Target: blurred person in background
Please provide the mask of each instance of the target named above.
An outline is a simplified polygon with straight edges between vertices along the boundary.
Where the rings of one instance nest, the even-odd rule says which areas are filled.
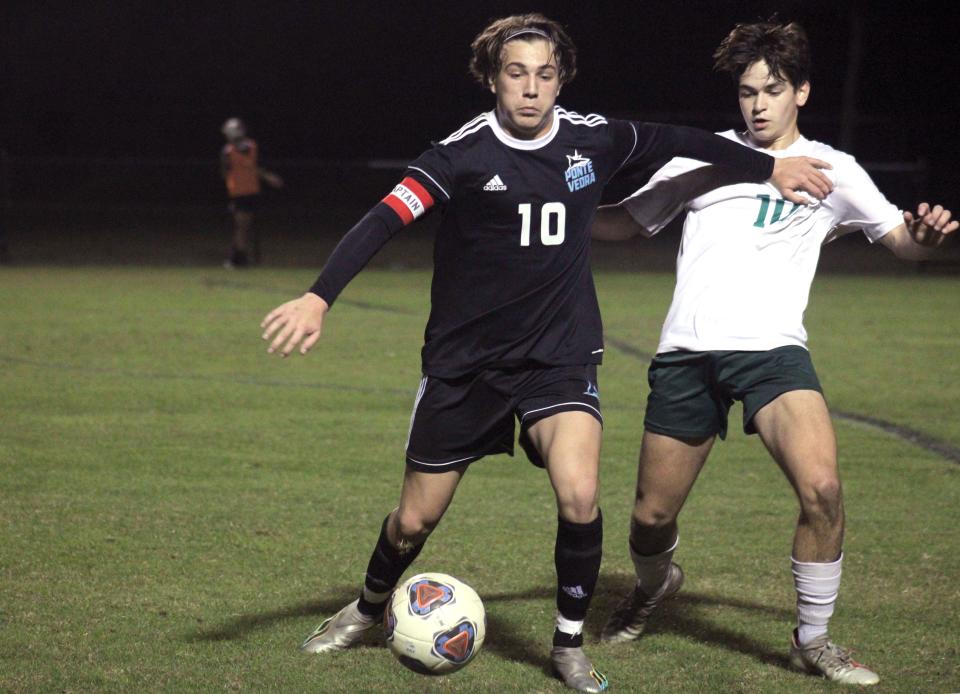
[[[232,241],[224,266],[231,269],[245,267],[259,262],[260,257],[259,244],[253,224],[253,217],[261,188],[261,181],[276,189],[283,188],[283,178],[258,166],[258,147],[256,141],[247,137],[245,124],[241,119],[234,117],[224,122],[221,131],[227,142],[222,150],[220,159],[221,171],[230,201],[228,207],[231,216],[232,230]]]

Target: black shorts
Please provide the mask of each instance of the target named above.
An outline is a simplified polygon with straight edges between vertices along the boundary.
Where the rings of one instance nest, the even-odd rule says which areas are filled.
[[[233,213],[242,212],[247,212],[251,213],[255,212],[258,195],[245,195],[231,198],[228,207],[229,212]]]
[[[743,427],[746,434],[757,433],[752,420],[760,409],[783,393],[796,390],[822,390],[808,351],[800,346],[786,346],[766,351],[710,351],[700,352],[678,351],[657,354],[652,361],[647,375],[650,387],[644,424],[645,430],[678,438],[703,438],[718,434],[721,439],[726,437],[728,412],[735,399],[743,402]]]
[[[456,379],[444,379],[424,375],[414,404],[406,450],[406,463],[418,471],[441,472],[471,463],[487,455],[502,453],[513,455],[514,447],[515,417],[520,423],[520,443],[532,463],[543,468],[543,462],[526,435],[526,429],[539,420],[564,411],[585,411],[602,423],[596,365],[581,365],[528,369],[491,369]]]

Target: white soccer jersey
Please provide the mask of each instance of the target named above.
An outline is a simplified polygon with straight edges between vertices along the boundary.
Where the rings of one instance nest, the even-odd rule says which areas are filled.
[[[802,321],[822,245],[851,230],[862,229],[872,243],[903,222],[902,213],[884,197],[864,170],[853,157],[824,144],[801,137],[785,150],[765,151],[776,157],[810,156],[829,162],[834,168],[825,171],[835,187],[825,200],[802,206],[785,200],[771,183],[724,185],[732,179],[723,169],[690,159],[674,158],[658,171],[644,187],[622,203],[636,221],[655,234],[683,209],[687,211],[677,263],[677,282],[672,303],[662,330],[658,353],[680,350],[768,350],[787,345],[806,346],[807,335]],[[731,130],[720,135],[759,150],[745,137]]]

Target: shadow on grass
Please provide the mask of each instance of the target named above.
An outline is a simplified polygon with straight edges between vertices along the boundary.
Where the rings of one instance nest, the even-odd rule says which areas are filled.
[[[712,617],[704,617],[701,609],[719,606],[750,612],[763,613],[780,621],[791,621],[795,615],[793,611],[779,607],[738,598],[682,590],[677,595],[666,602],[659,608],[651,619],[644,634],[672,633],[752,657],[763,663],[790,670],[787,652],[788,635],[785,634],[783,649],[771,649],[768,645],[734,629],[727,628]],[[600,589],[591,607],[591,614],[608,615],[614,610],[618,601],[633,589],[635,576],[626,574],[606,574],[601,576]],[[602,626],[602,621],[587,621],[587,630],[595,639],[599,639]]]
[[[752,657],[763,663],[788,668],[786,648],[774,650],[763,643],[703,616],[701,609],[718,606],[751,612],[760,612],[782,621],[791,621],[794,612],[782,608],[738,598],[685,591],[663,604],[651,620],[646,634],[672,633]],[[333,614],[356,597],[356,586],[341,586],[331,594],[335,597],[303,602],[269,611],[238,616],[217,626],[202,627],[186,636],[189,641],[229,641],[243,638],[249,633],[287,620],[310,616],[324,618]],[[528,664],[550,674],[550,666],[546,655],[550,645],[533,641],[522,634],[515,623],[488,612],[488,632],[484,649],[506,660]],[[632,589],[634,576],[625,574],[603,574],[586,627],[588,641],[598,642],[603,621],[615,608],[618,601]],[[486,604],[532,600],[553,601],[555,590],[551,585],[520,590],[486,594],[482,597]],[[376,627],[366,634],[362,643],[366,646],[383,646],[382,631]]]
[[[539,669],[548,677],[553,677],[548,655],[550,644],[538,642],[525,637],[520,633],[516,624],[498,616],[492,615],[487,610],[487,636],[483,649],[488,653],[493,653],[505,660],[527,664]],[[503,602],[508,603],[526,600],[548,600],[552,602],[556,591],[554,587],[533,587],[524,591],[485,593],[481,598],[486,605]]]
[[[298,618],[313,616],[321,619],[332,615],[357,597],[357,586],[342,586],[333,590],[330,597],[318,600],[307,601],[276,609],[252,614],[239,615],[217,626],[204,626],[187,635],[186,639],[190,641],[227,641],[241,639],[251,632],[268,627],[276,623]],[[378,639],[382,641],[379,636],[375,636],[377,629],[370,629],[373,633],[369,639],[371,646]],[[369,640],[364,638],[364,645]]]
[[[185,640],[193,642],[213,642],[239,640],[254,632],[288,620],[313,616],[319,620],[332,615],[355,598],[357,593],[357,586],[342,586],[331,592],[332,597],[304,602],[268,611],[237,616],[219,625],[202,627],[187,634]],[[484,647],[484,652],[493,653],[506,660],[528,664],[538,668],[547,674],[551,674],[547,653],[548,645],[536,643],[519,635],[515,625],[509,621],[488,613],[487,638]],[[548,588],[535,588],[520,592],[484,595],[484,603],[552,599],[555,590]],[[385,647],[382,628],[376,627],[367,632],[359,645],[370,647]]]
[[[763,613],[778,620],[789,621],[795,616],[791,610],[739,598],[686,591],[682,591],[664,604],[651,620],[646,634],[672,633],[752,657],[763,663],[789,669],[786,642],[783,649],[771,649],[767,645],[733,629],[727,628],[702,614],[702,609],[719,606],[755,613]],[[522,661],[541,668],[550,675],[550,666],[545,661],[543,644],[536,644],[517,635],[515,626],[498,618],[493,620],[488,613],[488,638],[485,649],[509,660]],[[624,574],[602,574],[585,628],[587,642],[599,640],[604,620],[615,608],[620,599],[633,588],[635,576]],[[484,603],[511,602],[521,600],[552,600],[556,590],[551,587],[540,587],[524,591],[487,594],[483,596]]]

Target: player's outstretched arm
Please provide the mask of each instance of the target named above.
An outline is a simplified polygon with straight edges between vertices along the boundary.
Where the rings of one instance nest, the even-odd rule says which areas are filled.
[[[774,185],[786,199],[799,204],[807,204],[808,200],[797,191],[803,191],[820,200],[830,193],[833,187],[832,183],[822,170],[832,168],[828,162],[808,157],[774,157],[767,153],[731,141],[724,137],[690,127],[637,123],[643,146],[636,147],[648,164],[658,159],[670,157],[684,157],[722,166],[741,176],[743,182],[767,181]]]
[[[316,281],[307,293],[297,299],[284,303],[268,313],[261,323],[263,339],[271,341],[268,353],[278,352],[285,357],[298,347],[301,354],[306,354],[319,339],[325,314],[341,292],[351,280],[395,233],[431,208],[434,203],[432,196],[417,182],[407,176],[386,198],[371,209],[338,243]]]
[[[280,176],[273,172],[262,168],[258,168],[257,173],[260,179],[264,181],[266,184],[275,189],[280,189],[284,187],[284,181]]]
[[[619,205],[604,205],[597,208],[591,230],[591,238],[606,241],[620,241],[629,239],[639,234],[648,239],[652,234],[632,217],[626,209]]]
[[[279,352],[282,357],[286,357],[295,349],[299,348],[299,353],[305,355],[313,347],[320,338],[324,317],[329,309],[327,302],[313,292],[307,292],[303,296],[280,305],[268,313],[260,324],[263,330],[262,339],[271,341],[267,353]]]
[[[880,241],[898,257],[907,260],[921,260],[931,257],[936,249],[960,226],[960,222],[956,220],[951,221],[952,213],[940,205],[932,206],[924,202],[918,205],[916,213],[903,211],[904,224],[897,227],[882,237]]]
[[[797,191],[803,191],[818,199],[823,199],[832,191],[833,185],[829,178],[823,173],[822,169],[832,169],[831,165],[827,162],[813,158],[801,156],[779,158],[775,161],[773,174],[769,180],[778,189],[785,199],[798,204],[805,205],[810,201]]]

